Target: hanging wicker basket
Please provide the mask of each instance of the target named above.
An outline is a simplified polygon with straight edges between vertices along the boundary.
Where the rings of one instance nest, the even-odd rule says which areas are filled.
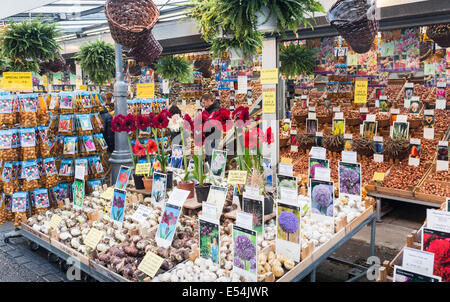
[[[159,11],[156,5],[150,0],[107,0],[105,4],[105,14],[110,27],[111,34],[115,42],[129,48],[137,47],[147,36],[158,20],[159,18]]]
[[[161,54],[163,49],[160,43],[156,40],[151,32],[149,32],[146,39],[137,47],[130,50],[129,55],[135,58],[137,62],[142,62],[148,66],[158,58]]]
[[[59,51],[57,53],[57,58],[51,61],[45,62],[40,62],[41,70],[43,73],[48,72],[52,72],[54,73],[59,72],[64,70],[66,65],[66,61]]]
[[[365,53],[370,49],[378,31],[378,21],[375,17],[376,2],[373,0],[338,0],[331,8],[328,12],[326,17],[329,23],[333,26],[352,48],[356,53]]]
[[[211,73],[211,67],[212,61],[211,59],[207,59],[205,60],[198,60],[194,62],[194,69],[197,71],[202,73],[204,78],[210,78],[212,74]]]
[[[450,47],[450,23],[446,23],[448,24],[440,24],[428,26],[427,29],[426,33],[429,38],[430,38],[437,44],[441,47],[444,48]]]

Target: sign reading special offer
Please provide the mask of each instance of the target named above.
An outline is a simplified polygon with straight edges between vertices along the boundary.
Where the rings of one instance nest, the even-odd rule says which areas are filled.
[[[33,89],[32,78],[32,73],[30,72],[4,72],[3,75],[3,89],[9,91],[32,91]]]

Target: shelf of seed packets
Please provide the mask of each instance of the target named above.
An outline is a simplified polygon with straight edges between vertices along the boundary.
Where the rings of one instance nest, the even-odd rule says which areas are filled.
[[[105,127],[99,112],[103,110],[104,104],[98,92],[92,91],[77,91],[75,92],[70,92],[50,93],[47,99],[49,111],[51,112],[48,131],[51,138],[50,143],[51,153],[53,157],[49,160],[53,166],[55,163],[55,172],[58,177],[59,183],[53,188],[57,201],[63,201],[67,198],[71,198],[71,186],[74,180],[75,166],[83,164],[85,168],[86,192],[91,192],[104,183],[105,166],[106,162],[102,155],[107,149],[106,141],[101,132]]]
[[[127,100],[127,114],[139,115],[139,114],[147,116],[151,114],[155,115],[155,116],[165,109],[168,110],[168,99],[162,98],[163,99],[151,98],[146,99],[141,99]],[[168,129],[157,129],[157,135],[156,141],[153,136],[154,140],[163,145],[166,150],[170,149],[171,141]],[[141,144],[146,144],[149,138],[153,138],[149,127],[148,131],[144,131],[137,129],[138,133],[138,137]],[[156,168],[157,171],[159,166],[156,162],[157,162],[155,157],[151,157],[152,169]],[[133,138],[131,141],[132,148],[136,143],[136,133],[129,135]],[[146,163],[147,159],[139,159],[138,163]]]
[[[14,220],[16,226],[28,217],[26,216],[49,206],[55,201],[49,189],[57,185],[58,179],[51,174],[50,146],[47,134],[48,128],[49,114],[44,95],[36,93],[26,94],[4,94],[0,95],[0,128],[1,190],[0,224]]]

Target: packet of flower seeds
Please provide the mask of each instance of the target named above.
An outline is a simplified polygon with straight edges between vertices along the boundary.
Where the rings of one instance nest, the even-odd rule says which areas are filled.
[[[49,207],[49,195],[47,189],[36,189],[33,193],[35,207],[38,209],[42,208],[46,208]]]
[[[12,212],[25,212],[27,208],[27,204],[28,194],[27,192],[17,192],[12,195]]]
[[[66,155],[71,156],[75,155],[77,152],[77,140],[78,138],[74,136],[69,136],[71,137],[64,137],[64,142],[63,155],[66,156]]]
[[[0,125],[3,125],[12,126],[14,121],[13,114],[12,115],[13,109],[13,97],[11,96],[1,96],[0,101]]]

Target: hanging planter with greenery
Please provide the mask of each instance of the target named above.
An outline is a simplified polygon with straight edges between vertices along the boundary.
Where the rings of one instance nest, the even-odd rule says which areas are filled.
[[[11,71],[24,71],[39,72],[39,66],[38,61],[50,61],[56,59],[60,48],[55,39],[58,34],[55,23],[45,23],[37,18],[18,23],[14,22],[9,23],[6,29],[0,35],[1,55],[8,58],[11,62]]]
[[[295,45],[294,43],[290,43],[288,46],[282,45],[280,51],[280,73],[287,77],[285,78],[291,79],[296,76],[305,75],[310,75],[314,73],[315,67],[315,60],[316,54],[315,50],[309,48],[304,45]]]
[[[161,75],[163,79],[168,80],[173,79],[181,83],[188,82],[191,76],[192,72],[192,65],[183,57],[170,55],[160,58],[157,63],[155,72]]]
[[[115,50],[114,46],[110,43],[105,42],[98,39],[97,41],[89,43],[81,47],[80,51],[78,53],[74,58],[80,60],[80,65],[83,70],[87,73],[89,78],[95,85],[100,86],[104,85],[105,83],[114,79],[115,67]]]
[[[195,19],[202,33],[202,37],[208,42],[212,43],[212,50],[215,57],[224,52],[234,50],[241,54],[247,58],[257,55],[257,50],[262,48],[262,34],[258,32],[258,26],[267,22],[272,14],[276,15],[277,26],[273,29],[284,35],[286,29],[292,30],[296,33],[300,25],[312,27],[312,23],[307,20],[313,17],[315,12],[324,12],[323,8],[319,2],[314,0],[248,0],[244,1],[240,0],[190,0],[193,6],[189,17]],[[230,39],[226,39],[222,35],[223,32],[232,32],[234,37]],[[262,15],[264,20],[259,20]],[[263,15],[265,11],[268,15]]]

